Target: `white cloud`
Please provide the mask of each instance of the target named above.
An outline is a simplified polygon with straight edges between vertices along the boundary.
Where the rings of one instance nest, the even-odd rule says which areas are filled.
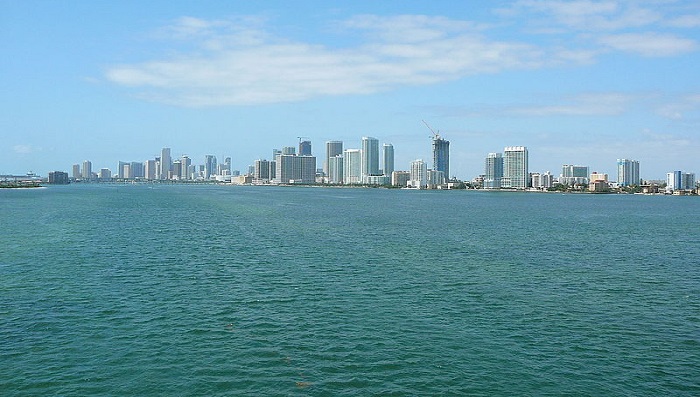
[[[41,151],[42,150],[41,148],[32,146],[33,145],[19,144],[21,145],[17,145],[13,146],[13,151],[18,154],[29,154]]]
[[[697,43],[693,40],[679,37],[669,34],[663,34],[649,32],[645,33],[632,33],[605,35],[599,38],[599,43],[616,50],[635,53],[645,56],[652,57],[672,56],[693,51],[697,49]]]
[[[561,100],[558,104],[539,106],[514,106],[509,112],[516,115],[531,116],[554,116],[558,115],[569,116],[589,116],[593,115],[608,116],[618,115],[623,113],[627,110],[627,106],[635,97],[619,93],[589,93],[570,98]]]
[[[522,0],[515,3],[511,10],[510,15],[533,14],[541,14],[544,19],[535,19],[538,23],[542,23],[550,28],[553,23],[572,29],[587,31],[606,31],[617,30],[626,28],[647,26],[660,20],[663,16],[655,10],[639,7],[636,2],[615,1],[611,0],[607,1],[580,0],[574,1],[545,0]]]
[[[279,40],[237,25],[231,35],[232,25],[219,21],[209,22],[191,18],[180,19],[173,29],[164,29],[181,39],[200,40],[200,49],[187,55],[137,64],[113,66],[105,72],[109,81],[139,89],[137,95],[148,99],[186,106],[236,105],[296,101],[319,96],[374,93],[402,86],[438,83],[477,73],[491,73],[509,69],[537,67],[543,63],[542,51],[532,46],[515,42],[503,42],[488,40],[475,32],[476,28],[468,23],[440,17],[410,16],[387,17],[361,16],[346,21],[345,28],[364,32],[368,38],[366,43],[350,48],[330,48],[325,46]],[[242,40],[239,33],[248,38],[254,36],[255,40]]]

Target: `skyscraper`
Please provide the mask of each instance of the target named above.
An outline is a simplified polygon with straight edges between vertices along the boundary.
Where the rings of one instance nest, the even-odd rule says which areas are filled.
[[[667,185],[666,189],[672,191],[682,190],[682,171],[674,171],[667,174]]]
[[[624,159],[617,159],[618,182],[617,180],[619,186],[624,186],[637,185],[640,183],[639,170],[639,162],[634,160]]]
[[[89,160],[85,160],[83,163],[82,172],[82,178],[86,180],[88,180],[92,178],[92,164]]]
[[[144,164],[144,168],[145,168],[144,172],[145,176],[146,179],[151,180],[157,179],[156,160],[147,160]]]
[[[186,180],[191,179],[191,176],[189,171],[191,164],[191,160],[188,156],[184,155],[183,155],[180,161],[181,170],[180,175],[181,173],[181,179]]]
[[[444,175],[445,179],[449,179],[449,146],[450,142],[442,138],[436,134],[433,139],[432,143],[433,157],[433,170],[442,171]]]
[[[210,179],[212,175],[216,175],[217,165],[217,161],[215,156],[213,155],[206,155],[205,158],[205,162],[204,167],[205,165],[204,174],[204,179]]]
[[[365,177],[372,175],[379,175],[379,143],[378,139],[371,137],[362,137],[361,162],[361,174],[364,182]]]
[[[360,149],[345,149],[343,155],[343,180],[345,184],[357,184],[362,183],[362,157]]]
[[[383,174],[387,176],[391,176],[394,169],[394,148],[392,144],[386,143],[383,146],[383,161],[382,165],[383,169]]]
[[[485,165],[484,188],[487,189],[497,189],[501,188],[501,183],[503,176],[503,158],[501,153],[489,153],[485,160]]]
[[[410,167],[410,179],[409,184],[413,187],[423,189],[427,187],[427,165],[422,159],[418,159],[411,162]]]
[[[330,169],[329,167],[330,159],[339,155],[342,155],[343,151],[343,141],[326,141],[326,159],[323,166],[324,167],[323,171],[328,177],[330,174]]]
[[[79,179],[83,176],[82,175],[80,167],[80,164],[74,164],[72,167],[72,177],[75,179]]]
[[[171,171],[172,163],[171,152],[170,148],[162,148],[160,159],[160,179],[169,179],[169,172]]]
[[[503,175],[501,187],[505,188],[524,189],[528,187],[529,178],[528,159],[528,152],[526,147],[522,146],[514,146],[504,148],[503,161]]]
[[[312,154],[311,145],[311,141],[305,140],[299,142],[299,152],[298,152],[300,156],[311,156]]]
[[[269,161],[263,159],[255,160],[254,165],[255,169],[254,170],[253,179],[258,183],[267,183],[270,179],[270,165]]]
[[[328,175],[328,179],[329,183],[338,184],[342,184],[344,181],[343,177],[344,159],[342,154],[329,158]]]

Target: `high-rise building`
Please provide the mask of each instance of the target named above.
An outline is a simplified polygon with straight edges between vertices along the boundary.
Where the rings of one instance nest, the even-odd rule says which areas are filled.
[[[149,180],[152,180],[157,179],[157,161],[155,160],[147,160],[144,164],[144,170],[145,178]]]
[[[418,159],[410,162],[410,179],[409,184],[413,187],[423,189],[427,187],[427,165],[422,159]]]
[[[362,151],[359,149],[345,149],[343,153],[343,184],[357,184],[362,183]]]
[[[312,155],[311,146],[311,141],[305,140],[299,142],[299,150],[298,154],[301,156],[310,156]]]
[[[295,155],[296,153],[296,149],[292,146],[285,146],[287,147],[283,147],[281,153],[283,155]]]
[[[442,138],[436,134],[433,138],[432,144],[433,158],[433,170],[442,171],[446,180],[450,178],[449,173],[449,146],[450,142]]]
[[[671,191],[675,191],[682,190],[682,171],[674,171],[667,174],[667,182],[666,180],[667,185],[666,189]]]
[[[173,161],[171,175],[171,179],[178,180],[179,180],[183,179],[182,174],[183,167],[182,166],[181,160],[177,160]]]
[[[489,153],[485,160],[485,173],[484,178],[483,185],[485,189],[497,189],[501,188],[501,183],[503,176],[503,156],[499,153]]]
[[[170,173],[172,165],[171,151],[170,148],[162,148],[161,152],[160,161],[160,171],[159,175],[160,179],[170,179]]]
[[[254,182],[261,183],[265,183],[269,182],[270,178],[269,171],[270,173],[270,162],[263,159],[259,159],[254,161],[254,169],[253,178]]]
[[[589,180],[589,167],[585,166],[571,165],[562,165],[562,172],[559,179],[559,183],[566,185],[579,184],[588,184]]]
[[[375,175],[379,175],[379,143],[378,139],[371,137],[362,137],[361,160],[361,171],[363,180],[363,184],[366,176]]]
[[[315,183],[316,179],[316,156],[309,156],[303,155],[301,156],[297,156],[297,160],[299,163],[299,167],[300,173],[298,179],[300,183],[305,184],[311,184]]]
[[[681,177],[681,181],[682,189],[685,190],[691,190],[695,189],[696,185],[695,174],[693,173],[683,173]]]
[[[205,155],[204,174],[204,179],[206,179],[207,180],[216,175],[217,165],[217,161],[215,156],[213,155]]]
[[[83,163],[82,170],[82,178],[86,180],[88,180],[92,178],[92,164],[89,160],[85,160]]]
[[[285,184],[292,183],[311,184],[315,183],[316,165],[316,158],[313,156],[297,156],[293,154],[288,155],[282,154],[277,157],[276,164],[276,175],[275,182]]]
[[[406,171],[393,171],[391,175],[391,184],[394,186],[406,187],[407,185],[410,180],[410,172]]]
[[[503,176],[501,184],[502,188],[525,189],[528,187],[529,178],[528,161],[528,152],[526,147],[522,146],[514,146],[512,147],[505,147],[503,155]]]
[[[325,175],[330,175],[330,171],[329,167],[330,159],[339,155],[342,155],[343,151],[343,141],[326,141],[326,159],[324,163],[324,167],[323,171]]]
[[[394,149],[393,145],[388,143],[384,143],[382,147],[383,149],[383,159],[382,166],[383,174],[387,176],[391,177],[392,173],[394,170]]]
[[[112,178],[112,171],[107,168],[102,168],[100,171],[98,176],[100,180],[108,180]]]
[[[79,179],[83,176],[82,175],[80,167],[80,164],[74,164],[72,167],[72,177],[75,179]]]
[[[342,154],[331,157],[329,160],[328,173],[328,179],[329,183],[336,184],[340,184],[344,183],[343,175],[344,159]]]
[[[180,175],[181,173],[181,179],[186,180],[188,180],[192,178],[192,176],[190,172],[191,160],[188,156],[184,155],[181,158],[180,162],[181,170]]]
[[[48,177],[48,183],[51,184],[68,184],[69,180],[68,173],[60,171],[52,171],[54,172],[49,172]]]
[[[634,160],[624,159],[617,159],[618,182],[617,180],[619,186],[624,186],[637,185],[640,183],[639,162]]]

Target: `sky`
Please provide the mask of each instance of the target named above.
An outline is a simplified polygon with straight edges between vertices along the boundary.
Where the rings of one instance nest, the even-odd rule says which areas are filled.
[[[530,171],[560,173],[563,164],[583,165],[616,178],[617,158],[639,160],[642,179],[663,179],[668,171],[700,172],[700,2],[675,0],[358,1],[70,1],[0,1],[0,174],[47,173],[54,170],[70,171],[72,164],[92,160],[94,170],[109,168],[115,173],[119,161],[144,161],[159,155],[161,147],[170,147],[174,157],[187,155],[201,165],[206,154],[231,157],[234,168],[245,171],[256,159],[271,159],[272,149],[297,145],[300,137],[310,140],[320,168],[325,155],[325,140],[343,140],[345,148],[359,148],[361,137],[370,136],[394,145],[396,169],[408,169],[410,161],[421,158],[432,164],[430,127],[450,142],[451,175],[467,181],[484,172],[484,157],[507,146],[528,146]]]

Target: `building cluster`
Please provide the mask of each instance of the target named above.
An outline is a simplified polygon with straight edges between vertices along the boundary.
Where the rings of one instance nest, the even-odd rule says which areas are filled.
[[[230,156],[219,163],[215,155],[206,155],[203,164],[195,165],[187,155],[172,158],[170,148],[162,148],[160,156],[141,162],[119,162],[116,173],[105,167],[94,173],[90,160],[73,166],[71,178],[66,172],[55,171],[49,174],[49,183],[59,184],[74,181],[144,180],[187,181],[214,181],[227,183],[263,185],[272,184],[315,184],[387,186],[421,189],[436,189],[449,188],[461,182],[450,176],[450,143],[432,130],[432,169],[421,159],[411,161],[407,170],[395,170],[394,147],[389,143],[381,143],[376,137],[361,137],[359,148],[345,148],[342,141],[333,140],[325,142],[325,157],[321,168],[317,168],[317,159],[312,153],[312,143],[300,136],[298,147],[288,146],[272,150],[271,160],[257,158],[245,173],[232,169]],[[558,177],[550,172],[530,172],[528,149],[524,146],[508,146],[500,153],[487,153],[484,165],[484,173],[473,180],[472,187],[493,190],[499,189],[516,190],[545,190],[560,189],[597,192],[607,192],[613,189],[633,189],[647,193],[659,193],[659,184],[644,184],[640,178],[639,161],[627,159],[617,159],[617,181],[610,181],[607,173],[590,172],[589,166],[564,164]],[[675,171],[667,173],[664,194],[686,194],[697,191],[695,174]]]
[[[311,154],[311,142],[300,140],[298,155],[294,146],[283,147],[282,150],[273,149],[272,160],[260,159],[255,161],[250,179],[241,179],[241,183],[264,184],[304,184],[319,183],[335,185],[365,185],[407,187],[420,189],[444,187],[447,181],[449,173],[449,142],[436,134],[433,140],[433,168],[429,169],[422,159],[411,162],[409,171],[395,170],[393,144],[383,143],[380,147],[380,141],[373,137],[361,137],[360,148],[345,148],[342,141],[327,141],[325,145],[326,156],[321,169],[316,169],[316,157]]]
[[[73,164],[72,169],[72,179],[78,181],[110,181],[115,179],[120,180],[166,180],[189,181],[205,181],[209,180],[230,181],[232,175],[239,173],[231,168],[231,157],[226,157],[223,163],[218,163],[215,155],[205,155],[204,164],[198,165],[193,164],[191,159],[186,155],[176,158],[171,157],[171,148],[162,148],[160,156],[141,162],[131,162],[119,161],[116,174],[108,168],[103,168],[96,172],[92,168],[92,162],[86,159],[82,164]]]

